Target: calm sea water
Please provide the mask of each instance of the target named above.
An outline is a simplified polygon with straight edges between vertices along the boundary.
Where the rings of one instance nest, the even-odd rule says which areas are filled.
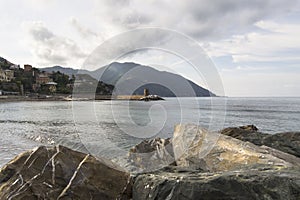
[[[272,133],[294,131],[300,131],[300,98],[178,98],[169,98],[164,101],[155,102],[115,101],[79,102],[18,102],[0,103],[0,125],[1,129],[0,146],[0,167],[16,155],[25,150],[44,144],[50,145],[61,144],[83,151],[89,151],[93,154],[110,158],[115,158],[126,154],[131,146],[146,138],[161,137],[171,137],[175,124],[182,123],[195,123],[212,130],[219,130],[224,127],[254,124],[263,132]]]

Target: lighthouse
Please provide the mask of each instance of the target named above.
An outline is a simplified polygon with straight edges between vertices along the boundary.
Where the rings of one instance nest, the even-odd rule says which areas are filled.
[[[149,91],[146,87],[144,90],[144,95],[145,97],[149,95]]]

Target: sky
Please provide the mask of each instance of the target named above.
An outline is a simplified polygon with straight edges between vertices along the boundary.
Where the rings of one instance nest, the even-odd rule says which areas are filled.
[[[125,32],[137,29],[156,28],[178,32],[196,42],[210,58],[220,77],[226,96],[239,97],[300,96],[300,0],[294,0],[175,0],[36,0],[0,0],[0,56],[16,64],[31,64],[36,67],[48,67],[56,65],[77,68],[82,68],[84,62],[100,45]],[[121,61],[131,61],[154,66],[158,68],[162,66],[169,70],[177,72],[190,79],[209,88],[205,83],[205,77],[201,78],[195,74],[192,67],[179,56],[156,49],[152,50],[144,50],[137,53],[130,52],[118,59]],[[147,44],[144,37],[131,37],[123,43],[133,43],[138,46]],[[157,35],[155,39],[159,42],[164,42],[164,38]]]

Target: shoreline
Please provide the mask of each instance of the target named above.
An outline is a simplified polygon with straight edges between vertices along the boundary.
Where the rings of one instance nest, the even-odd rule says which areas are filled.
[[[124,95],[112,96],[114,97],[107,95],[96,95],[95,98],[90,98],[90,96],[85,96],[75,97],[73,100],[70,94],[58,94],[56,95],[46,95],[34,96],[6,95],[1,95],[0,98],[0,103],[3,102],[15,102],[30,101],[34,102],[35,101],[102,101],[109,100],[120,101],[124,100],[137,101],[142,101],[144,100],[140,100],[146,96],[140,95]],[[213,97],[178,97],[181,98],[215,98]],[[162,97],[165,98],[179,98],[177,97]],[[155,100],[150,100],[153,101],[157,101]]]
[[[117,101],[127,100],[134,101],[140,101],[140,96],[136,97],[119,97],[113,98],[105,96],[93,98],[80,97],[72,99],[69,95],[65,95],[67,96],[45,96],[39,97],[19,96],[0,96],[0,103],[13,102],[30,102],[51,101],[75,101],[108,101],[112,100]]]

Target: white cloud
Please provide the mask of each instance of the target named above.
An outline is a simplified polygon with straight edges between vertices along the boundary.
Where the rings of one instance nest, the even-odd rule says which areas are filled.
[[[45,25],[41,22],[28,22],[23,24],[24,29],[25,29],[27,34],[26,43],[30,46],[32,54],[34,55],[37,64],[44,66],[56,64],[59,65],[66,65],[71,63],[77,65],[81,62],[78,62],[87,56],[87,54],[81,50],[79,46],[72,40],[66,37],[60,36],[57,35],[45,27]]]
[[[277,23],[270,21],[261,21],[255,24],[262,30],[254,32],[247,33],[242,35],[233,35],[230,39],[222,40],[218,42],[210,42],[206,47],[211,56],[219,57],[220,56],[232,56],[234,63],[255,62],[299,62],[300,42],[300,24],[283,24]]]
[[[22,3],[27,5],[37,10],[44,10],[49,9],[50,5],[51,7],[54,6],[57,2],[57,0],[21,0]]]

